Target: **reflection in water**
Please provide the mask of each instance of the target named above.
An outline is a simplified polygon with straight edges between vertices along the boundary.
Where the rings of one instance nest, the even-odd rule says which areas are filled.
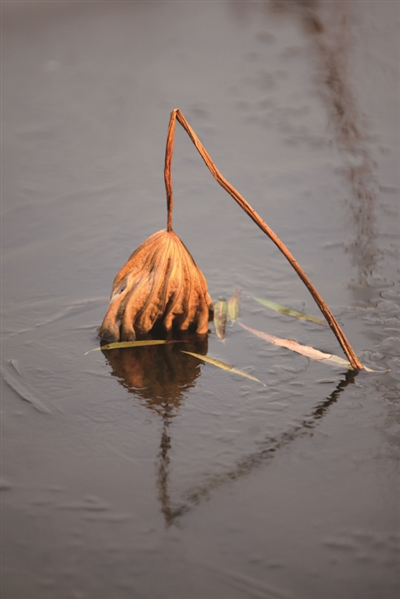
[[[163,427],[159,454],[158,477],[157,484],[158,492],[158,496],[161,506],[162,511],[164,515],[165,521],[168,525],[172,521],[173,517],[171,507],[171,503],[169,491],[169,469],[170,459],[168,453],[171,447],[171,438],[168,433],[169,421],[170,423],[169,413],[166,411],[163,416]]]
[[[337,147],[344,160],[342,172],[350,187],[350,197],[348,201],[348,220],[353,238],[347,249],[351,256],[353,265],[358,269],[357,287],[365,288],[368,279],[375,274],[380,253],[376,243],[377,229],[375,210],[378,194],[378,188],[375,163],[369,152],[367,126],[358,106],[349,71],[349,60],[351,36],[351,19],[352,15],[348,14],[349,2],[322,2],[318,0],[264,0],[262,4],[253,2],[232,3],[232,8],[238,17],[243,18],[246,11],[257,10],[260,6],[267,12],[296,18],[312,44],[314,61],[316,66],[318,91],[327,109],[329,124],[332,130]]]
[[[205,483],[183,493],[183,502],[173,508],[169,507],[166,522],[169,525],[173,524],[178,518],[209,498],[211,492],[217,488],[238,480],[270,462],[278,450],[288,445],[296,439],[311,433],[321,419],[328,411],[331,405],[337,402],[338,396],[348,385],[353,383],[358,371],[348,371],[332,393],[298,424],[279,435],[266,438],[261,444],[261,449],[239,459],[234,466],[225,472],[220,474],[211,475]]]
[[[158,496],[167,527],[173,524],[183,515],[208,498],[213,490],[248,475],[256,469],[268,463],[279,449],[286,446],[298,438],[308,434],[316,427],[318,423],[348,384],[352,383],[357,375],[357,371],[349,371],[331,394],[300,422],[278,436],[266,438],[258,447],[257,451],[241,458],[226,472],[218,474],[211,474],[204,483],[182,493],[182,500],[177,504],[173,504],[170,494],[170,461],[171,437],[169,433],[169,426],[183,399],[183,395],[189,388],[194,387],[196,380],[200,373],[200,368],[197,361],[180,352],[179,343],[163,346],[154,346],[103,351],[112,369],[112,375],[118,378],[118,382],[132,393],[140,398],[150,410],[155,411],[162,417],[163,425],[158,456],[157,481]],[[185,349],[206,355],[207,351],[207,338],[203,336],[186,335]]]
[[[180,349],[206,355],[208,350],[208,339],[206,335],[196,335],[188,333],[181,333],[179,337],[182,343],[110,350],[102,350],[112,369],[111,375],[118,378],[118,382],[130,392],[144,400],[146,406],[162,415],[173,416],[174,410],[178,408],[183,398],[184,393],[195,385],[195,381],[200,374],[200,366],[198,361],[181,352]]]
[[[169,451],[171,447],[171,438],[168,430],[171,419],[176,413],[183,399],[184,393],[195,385],[195,381],[200,374],[200,366],[198,361],[180,351],[183,347],[187,350],[206,356],[208,349],[208,335],[196,335],[184,332],[179,334],[182,343],[111,350],[102,350],[112,369],[111,374],[118,378],[118,382],[130,392],[142,399],[147,407],[161,416],[163,424],[158,461],[158,477],[157,481],[158,495],[166,523],[172,522],[171,502],[169,492]]]
[[[337,147],[345,160],[344,175],[349,183],[351,192],[349,208],[353,240],[348,249],[358,270],[358,284],[361,288],[376,270],[379,253],[376,243],[375,205],[377,200],[375,166],[367,146],[368,139],[352,88],[348,70],[349,34],[349,18],[345,13],[346,3],[323,3],[324,19],[320,15],[323,6],[319,0],[266,0],[263,5],[265,9],[296,16],[312,42],[317,60],[319,92],[326,106]],[[155,411],[162,417],[163,425],[158,460],[158,496],[167,527],[174,524],[180,517],[208,498],[213,490],[248,475],[256,469],[268,464],[278,450],[303,436],[310,434],[344,389],[355,380],[357,372],[349,371],[331,394],[300,422],[280,435],[266,438],[256,451],[241,458],[226,472],[210,475],[205,482],[183,493],[181,502],[172,504],[169,487],[171,437],[169,433],[169,425],[183,398],[183,393],[193,386],[200,373],[199,364],[180,352],[177,346],[172,345],[104,352],[112,368],[112,373],[124,387],[145,401],[146,406]],[[191,339],[185,349],[207,355],[207,338]],[[252,3],[234,3],[236,12],[241,18]]]
[[[300,14],[305,31],[313,42],[318,62],[318,77],[320,92],[328,111],[329,121],[334,133],[337,146],[345,160],[344,175],[350,185],[351,195],[348,203],[349,211],[349,221],[353,234],[353,240],[348,247],[353,263],[358,269],[358,285],[362,287],[375,272],[379,253],[376,243],[376,229],[375,206],[377,199],[377,184],[374,172],[375,164],[367,148],[368,137],[366,131],[366,124],[358,108],[349,73],[350,15],[346,14],[347,3],[330,3],[324,6],[324,10],[329,9],[329,16],[323,21],[316,10],[322,5],[319,1],[292,0],[284,3],[287,8],[291,6],[301,9]]]
[[[343,173],[350,185],[351,194],[348,204],[350,216],[349,220],[353,233],[353,240],[348,249],[352,257],[352,264],[358,268],[358,285],[363,285],[374,274],[379,253],[376,243],[376,229],[375,206],[377,199],[377,185],[374,172],[375,164],[367,148],[368,135],[365,131],[366,125],[358,107],[352,88],[349,72],[349,16],[345,14],[343,4],[332,3],[330,19],[323,22],[315,10],[304,9],[302,16],[305,29],[313,41],[319,60],[319,79],[321,95],[327,107],[330,121],[338,148],[345,159]]]

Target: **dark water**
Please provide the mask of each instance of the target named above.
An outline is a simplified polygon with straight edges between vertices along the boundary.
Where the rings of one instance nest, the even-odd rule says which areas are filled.
[[[400,380],[399,301],[399,4],[395,2],[332,2],[275,0],[268,2],[2,2],[2,377],[2,598],[214,598],[395,599],[400,591],[399,414]],[[150,234],[166,226],[163,162],[169,111],[179,105],[219,168],[285,242],[337,316],[362,362],[381,373],[356,375],[339,367],[319,364],[254,337],[235,323],[222,344],[211,329],[207,342],[191,348],[234,365],[264,381],[266,387],[184,356],[176,346],[83,355],[97,346],[96,329],[104,315],[113,278],[132,251]],[[213,300],[242,288],[241,323],[342,356],[331,330],[272,312],[253,301],[260,296],[318,316],[311,297],[282,255],[210,176],[185,133],[178,128],[173,166],[175,201],[174,226],[206,276]]]

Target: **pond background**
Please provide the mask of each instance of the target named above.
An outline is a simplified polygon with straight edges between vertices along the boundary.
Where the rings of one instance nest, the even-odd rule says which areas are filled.
[[[2,358],[2,594],[3,598],[264,598],[393,599],[400,591],[400,492],[399,187],[399,2],[236,1],[147,2],[2,2]],[[112,279],[134,249],[149,235],[166,226],[163,162],[169,112],[179,106],[220,170],[284,241],[334,312],[363,363],[379,373],[354,375],[340,368],[319,364],[254,337],[235,323],[221,344],[210,325],[208,353],[263,380],[265,387],[192,359],[175,347],[132,350],[114,357],[85,352],[98,346],[97,329],[106,311]],[[205,274],[213,300],[242,288],[241,323],[342,356],[330,328],[295,320],[262,307],[253,298],[266,298],[318,316],[318,311],[303,284],[276,248],[214,181],[185,133],[177,124],[173,170],[175,200],[174,227]]]

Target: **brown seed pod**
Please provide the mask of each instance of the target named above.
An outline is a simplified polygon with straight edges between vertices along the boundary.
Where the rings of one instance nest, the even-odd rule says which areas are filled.
[[[197,333],[204,334],[208,331],[209,311],[213,305],[209,295],[205,278],[180,238],[172,231],[162,230],[152,235],[139,246],[115,277],[112,288],[109,307],[100,329],[99,337],[111,341],[126,341],[135,340],[137,334],[142,335],[148,333],[156,323],[162,323],[166,331],[170,331],[174,324],[178,330],[187,330],[192,324]]]

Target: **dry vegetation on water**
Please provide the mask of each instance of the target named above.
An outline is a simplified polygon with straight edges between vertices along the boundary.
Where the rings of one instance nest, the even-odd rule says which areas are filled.
[[[167,200],[167,229],[154,234],[141,244],[118,273],[113,284],[109,308],[100,329],[100,337],[108,341],[134,341],[137,335],[149,333],[155,325],[161,323],[166,331],[171,331],[174,325],[177,330],[184,331],[191,328],[201,335],[207,333],[212,302],[207,290],[206,280],[183,243],[172,229],[173,198],[171,170],[176,119],[183,126],[215,179],[233,198],[259,227],[277,246],[293,267],[310,292],[337,338],[353,369],[359,370],[364,369],[362,365],[334,316],[308,277],[285,245],[233,186],[221,175],[197,136],[179,109],[174,109],[171,113],[167,137],[164,174]]]

